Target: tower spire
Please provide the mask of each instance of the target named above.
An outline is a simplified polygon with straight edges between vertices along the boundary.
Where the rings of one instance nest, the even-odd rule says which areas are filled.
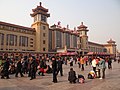
[[[42,2],[40,2],[40,6],[42,6]]]
[[[81,25],[83,25],[83,22],[81,22]]]

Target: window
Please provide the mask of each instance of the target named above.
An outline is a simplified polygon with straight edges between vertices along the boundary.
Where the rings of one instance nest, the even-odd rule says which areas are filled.
[[[30,44],[33,44],[33,42],[30,42]]]
[[[34,18],[34,22],[37,21],[37,14]]]
[[[66,39],[66,44],[67,48],[70,48],[70,34],[68,33],[67,32],[65,37]]]
[[[42,15],[41,16],[41,21],[46,22],[46,16]]]
[[[45,28],[47,27],[43,26],[43,30],[47,29]]]
[[[32,40],[33,40],[33,38],[29,39]]]
[[[9,34],[7,34],[6,43],[6,45],[15,46],[13,45],[17,46],[17,35]]]
[[[43,33],[43,37],[45,37],[45,33]]]
[[[45,40],[43,40],[43,44],[45,44]]]
[[[45,51],[45,48],[43,48],[43,51]]]
[[[19,46],[27,47],[26,46],[28,47],[28,37],[24,36],[20,36],[19,39]]]
[[[30,45],[30,47],[33,47],[33,45]]]
[[[15,46],[17,46],[17,35],[15,35]]]
[[[56,47],[62,48],[62,33],[58,31],[56,31]]]
[[[85,35],[87,35],[87,32],[85,32]]]
[[[28,48],[28,37],[26,37],[26,42]]]
[[[2,33],[0,33],[0,45],[4,45],[4,34]]]

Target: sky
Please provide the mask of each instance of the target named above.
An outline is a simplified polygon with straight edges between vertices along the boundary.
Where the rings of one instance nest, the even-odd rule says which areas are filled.
[[[57,23],[59,21],[61,22],[61,26],[66,27],[67,27],[68,24],[70,29],[74,29],[74,27],[78,27],[81,23],[82,22],[87,26],[89,30],[88,34],[89,38],[89,41],[96,42],[96,43],[105,44],[110,38],[116,41],[117,47],[120,52],[120,0],[0,0],[0,21],[24,26],[29,27],[31,27],[32,22],[33,24],[33,19],[30,15],[31,12],[32,14],[32,9],[36,8],[37,5],[39,5],[39,2],[42,2],[42,6],[48,9],[49,9],[50,17],[48,18],[48,22],[50,26]]]

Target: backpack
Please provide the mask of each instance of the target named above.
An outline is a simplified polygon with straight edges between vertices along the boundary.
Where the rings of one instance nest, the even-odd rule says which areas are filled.
[[[94,78],[89,72],[88,77],[88,79],[94,79]]]
[[[79,75],[78,73],[78,77],[77,82],[82,84],[83,82],[84,84],[85,79],[83,75]]]

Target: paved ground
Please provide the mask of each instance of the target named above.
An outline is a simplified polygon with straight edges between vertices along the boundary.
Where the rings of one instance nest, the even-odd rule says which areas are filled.
[[[22,77],[15,78],[14,75],[11,75],[9,80],[5,79],[0,79],[0,90],[120,90],[120,64],[116,63],[118,62],[113,62],[113,68],[112,70],[108,70],[107,68],[106,73],[106,79],[102,80],[101,80],[97,78],[92,80],[88,79],[87,80],[87,75],[90,70],[92,69],[91,66],[85,66],[85,71],[80,71],[77,65],[74,65],[74,69],[77,73],[78,74],[82,74],[84,75],[86,79],[84,84],[70,84],[67,80],[67,78],[68,74],[67,76],[70,67],[65,65],[63,66],[64,68],[64,75],[62,78],[59,74],[58,77],[58,83],[53,83],[52,80],[52,74],[45,74],[45,76],[38,76],[37,74],[37,78],[34,80],[28,80],[31,79],[27,77],[27,75],[25,75],[25,77],[20,78]]]

